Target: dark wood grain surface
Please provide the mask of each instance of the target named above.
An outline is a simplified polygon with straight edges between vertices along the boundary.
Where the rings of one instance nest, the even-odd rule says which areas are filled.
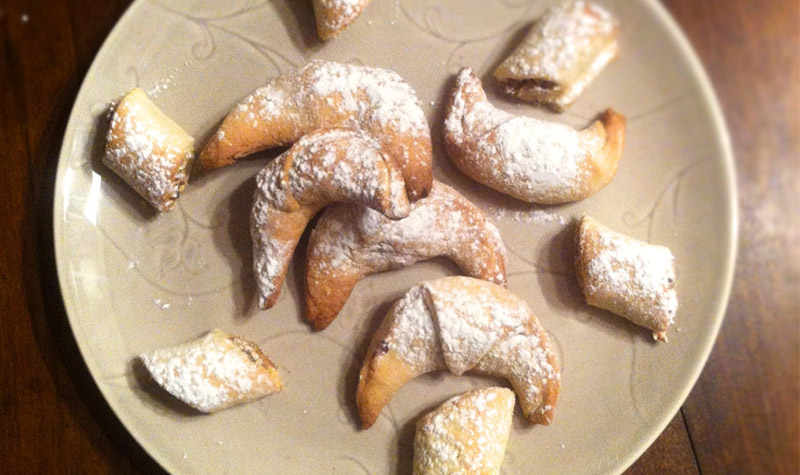
[[[680,412],[648,451],[629,469],[629,473],[800,473],[800,3],[796,0],[667,0],[663,1],[685,31],[705,65],[725,112],[735,151],[740,207],[740,234],[736,276],[726,318],[708,364]],[[68,113],[82,79],[100,45],[129,2],[122,0],[0,0],[0,241],[0,466],[5,473],[154,473],[160,469],[131,438],[103,400],[81,358],[66,319],[56,280],[50,221],[55,168]]]

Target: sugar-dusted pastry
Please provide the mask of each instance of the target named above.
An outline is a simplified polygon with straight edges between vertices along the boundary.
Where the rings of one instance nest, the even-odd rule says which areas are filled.
[[[146,95],[141,89],[137,88],[131,91],[116,105],[111,116],[103,162],[146,200],[160,212],[170,211],[188,182],[193,155],[193,138],[161,111]]]
[[[626,122],[624,117],[610,109],[585,130],[577,131],[568,126],[523,116],[514,116],[494,107],[488,100],[480,82],[471,69],[465,68],[459,72],[455,89],[450,97],[445,124],[445,140],[448,154],[459,169],[479,183],[524,201],[542,204],[556,204],[582,200],[592,195],[607,185],[616,174],[623,146]]]
[[[326,328],[336,317],[359,280],[368,275],[408,265],[438,256],[447,256],[459,266],[465,274],[506,286],[505,249],[498,230],[480,209],[447,185],[435,181],[429,196],[412,203],[409,216],[399,220],[391,220],[377,212],[358,204],[338,204],[327,209],[320,218],[310,238],[307,256],[306,295],[307,319],[318,330]]]
[[[414,444],[413,475],[436,475],[467,474],[498,475],[510,434],[515,397],[511,390],[498,387],[491,387],[467,392],[447,401],[421,418],[417,423]]]
[[[666,332],[669,326],[673,324],[678,304],[675,282],[674,256],[668,248],[639,241],[605,227],[589,216],[584,215],[580,223],[578,238],[577,274],[588,304],[608,310],[652,331],[655,339],[667,342]]]
[[[345,129],[332,129],[313,132],[303,137],[285,153],[265,166],[258,174],[250,226],[253,243],[254,268],[259,294],[259,306],[263,309],[273,306],[279,295],[292,254],[307,224],[314,215],[329,203],[342,201],[359,203],[377,210],[391,218],[401,218],[408,215],[409,207],[401,174],[394,161],[381,152],[379,143],[363,132]]]
[[[155,382],[175,397],[201,412],[210,413],[257,399],[283,389],[277,369],[256,344],[237,336],[215,329],[199,339],[174,347],[158,349],[140,355],[141,360]]]
[[[357,403],[363,428],[372,426],[382,409],[399,389],[416,376],[433,371],[446,369],[457,376],[470,371],[491,375],[509,380],[520,401],[523,414],[531,423],[550,424],[560,389],[560,373],[556,355],[547,334],[525,302],[503,287],[489,282],[468,277],[447,277],[421,283],[413,287],[393,307],[373,337],[360,373],[357,395]]]
[[[327,40],[337,36],[353,22],[362,12],[371,0],[313,0],[313,5],[316,17],[318,33],[321,39]]]
[[[410,200],[415,200],[427,195],[432,183],[432,153],[429,127],[414,90],[397,74],[387,70],[317,60],[313,60],[300,69],[285,74],[250,95],[231,111],[200,155],[200,161],[205,168],[217,168],[231,163],[237,158],[271,147],[291,144],[308,133],[318,129],[340,127],[364,130],[378,140],[384,153],[395,160],[402,170]]]
[[[602,69],[618,55],[617,37],[619,32],[618,22],[604,9],[596,5],[581,1],[567,1],[547,10],[535,24],[520,46],[495,70],[494,75],[505,92],[522,100],[544,104],[557,111],[562,111],[570,106]]]

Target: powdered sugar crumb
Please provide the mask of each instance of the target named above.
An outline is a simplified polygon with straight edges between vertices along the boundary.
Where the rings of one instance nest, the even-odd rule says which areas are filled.
[[[563,215],[536,207],[522,209],[518,208],[494,207],[487,211],[497,220],[511,220],[518,223],[539,224],[549,224],[553,223],[564,226],[568,220]]]
[[[160,93],[167,90],[174,79],[174,75],[170,75],[166,78],[158,81],[152,85],[146,90],[146,94],[150,97],[159,97]]]

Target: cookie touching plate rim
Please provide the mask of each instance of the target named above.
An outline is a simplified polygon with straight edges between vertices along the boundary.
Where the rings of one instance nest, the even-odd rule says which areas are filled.
[[[700,62],[685,36],[663,6],[655,0],[640,0],[635,6],[644,8],[665,28],[668,37],[664,38],[688,63],[691,79],[699,92],[698,103],[709,114],[711,121],[709,127],[716,132],[713,138],[715,151],[724,174],[724,216],[719,218],[724,225],[717,236],[725,245],[725,257],[720,259],[721,265],[717,274],[720,293],[713,303],[715,310],[714,315],[709,315],[702,343],[686,350],[692,353],[693,363],[685,376],[684,383],[670,396],[667,408],[657,418],[649,421],[650,426],[627,452],[609,460],[599,471],[618,474],[632,464],[656,439],[674,416],[690,392],[705,365],[720,328],[731,289],[737,245],[738,214],[733,159],[729,137],[721,110],[708,78]],[[131,41],[123,33],[139,20],[145,6],[152,7],[152,2],[138,0],[131,5],[108,36],[85,77],[68,122],[59,158],[55,185],[53,226],[58,279],[65,308],[80,351],[104,398],[131,435],[163,468],[174,473],[184,470],[179,463],[180,459],[169,453],[145,431],[129,419],[127,402],[118,398],[107,384],[101,384],[102,364],[97,354],[97,343],[82,316],[86,310],[81,306],[86,293],[80,293],[69,265],[75,251],[68,246],[69,224],[66,211],[70,203],[71,179],[69,163],[76,147],[73,139],[89,125],[80,122],[84,112],[78,108],[87,105],[91,90],[101,81],[102,65],[111,58],[117,46]],[[360,28],[368,28],[369,16],[380,10],[381,0],[373,2],[368,12],[338,38],[325,44],[335,48],[338,41],[346,41],[347,35],[357,35]],[[235,331],[235,319],[220,318],[215,325]],[[621,58],[630,53],[625,47],[634,48],[629,43],[620,51]],[[314,33],[313,13],[310,25],[302,25]],[[274,315],[259,315],[251,318],[274,318]],[[276,357],[278,366],[285,368],[286,364]],[[626,167],[626,158],[623,153],[621,168]],[[563,421],[566,415],[561,412],[557,419]],[[422,94],[419,84],[411,84]],[[682,314],[678,317],[689,319],[691,315]],[[441,149],[435,160],[442,160]],[[439,118],[433,113],[431,123]],[[369,66],[386,67],[386,63]],[[401,294],[408,289],[399,289],[397,295]],[[360,367],[360,360],[352,363]],[[616,4],[615,9],[624,8]]]

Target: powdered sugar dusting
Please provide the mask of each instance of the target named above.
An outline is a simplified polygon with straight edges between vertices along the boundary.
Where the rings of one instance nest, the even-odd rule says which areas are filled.
[[[617,22],[606,10],[596,5],[580,1],[567,1],[547,10],[537,22],[523,43],[501,67],[506,67],[513,76],[540,79],[560,83],[567,74],[572,80],[579,72],[574,70],[582,65],[584,55],[593,54],[592,43],[598,36],[609,35],[617,28]]]
[[[374,68],[352,66],[329,62],[313,61],[307,67],[310,73],[308,91],[314,95],[325,96],[340,95],[341,99],[338,105],[345,111],[354,113],[356,119],[360,122],[366,119],[394,128],[402,133],[427,133],[427,124],[419,102],[413,89],[396,73],[392,71]]]
[[[391,350],[419,374],[437,369],[447,369],[458,376],[471,369],[509,379],[520,397],[520,403],[526,416],[534,417],[551,412],[556,400],[560,376],[555,357],[546,335],[524,302],[503,288],[480,280],[464,277],[449,277],[419,284],[411,289],[390,314],[392,321],[387,335],[379,345],[381,351],[375,353],[377,361]]]
[[[538,208],[515,209],[504,207],[493,207],[487,211],[497,220],[511,220],[518,223],[547,224],[555,223],[564,226],[568,220],[562,215],[551,211]]]
[[[587,179],[589,171],[587,164],[590,151],[603,146],[603,138],[577,131],[566,125],[539,120],[531,117],[513,116],[497,109],[488,101],[479,80],[469,68],[465,68],[459,73],[454,95],[445,125],[448,143],[452,147],[451,156],[459,167],[480,182],[518,198],[533,202],[548,203],[568,201]]]
[[[193,157],[193,139],[189,136],[155,106],[140,89],[134,89],[118,104],[112,113],[104,158],[104,163],[117,173],[144,198],[160,211],[167,211],[173,207],[175,201],[188,182],[189,174],[189,166]]]
[[[504,180],[530,191],[564,188],[570,190],[577,185],[587,155],[580,134],[572,128],[562,124],[547,122],[528,117],[515,117],[494,128],[494,132],[479,140],[478,146],[486,156],[491,157],[490,167],[500,171]]]
[[[510,432],[513,413],[514,397],[510,390],[503,388],[486,388],[468,392],[449,400],[422,418],[418,424],[415,437],[414,460],[414,473],[498,473]]]
[[[239,349],[230,336],[218,330],[214,330],[199,340],[175,347],[151,351],[140,356],[142,361],[156,382],[170,393],[179,399],[203,412],[212,412],[251,395],[257,389],[263,395],[280,389],[279,385],[274,384],[262,362],[255,361],[250,353]]]
[[[599,229],[598,254],[589,262],[587,283],[590,293],[603,289],[622,298],[641,300],[649,304],[646,311],[650,316],[661,315],[668,315],[668,325],[673,324],[678,303],[675,285],[674,257],[668,248],[640,242],[606,229]]]
[[[455,374],[461,374],[475,366],[482,357],[499,341],[511,333],[521,331],[523,325],[530,318],[527,306],[519,299],[501,299],[470,281],[465,280],[459,286],[447,285],[441,281],[435,281],[425,284],[429,291],[429,302],[436,317],[439,329],[439,336],[448,369]]]
[[[363,131],[374,137],[381,145],[381,151],[396,162],[401,169],[409,195],[413,199],[420,198],[427,193],[432,177],[432,155],[430,133],[425,116],[414,91],[399,75],[389,70],[344,64],[313,59],[300,69],[287,72],[245,98],[224,120],[218,132],[204,149],[200,157],[205,167],[215,168],[232,163],[236,158],[271,147],[292,144],[313,131],[343,128]]]
[[[405,361],[418,371],[429,371],[445,367],[442,351],[437,339],[437,333],[434,317],[427,308],[423,294],[423,288],[418,285],[409,290],[405,296],[397,303],[393,311],[394,321],[385,341],[390,342],[387,348],[398,352],[403,357]]]
[[[296,243],[292,241],[285,241],[274,239],[264,239],[253,237],[253,249],[254,261],[253,266],[259,292],[259,307],[264,308],[267,304],[267,297],[279,290],[278,283],[282,281],[286,271],[286,267],[291,259]]]
[[[498,343],[479,363],[477,369],[488,374],[501,375],[507,378],[514,384],[515,390],[522,392],[521,401],[524,412],[535,411],[542,415],[552,411],[551,405],[543,404],[542,386],[548,384],[551,380],[560,381],[560,372],[549,362],[548,348],[536,334],[518,334],[512,335]],[[508,365],[507,361],[514,361],[515,365]]]
[[[486,217],[482,211],[453,189],[435,181],[429,196],[411,204],[411,211],[407,218],[396,220],[388,219],[376,211],[357,205],[339,205],[327,211],[320,220],[309,244],[309,265],[314,266],[318,275],[329,274],[332,279],[347,262],[362,271],[370,273],[407,265],[440,255],[449,256],[468,274],[501,284],[505,284],[505,249],[497,229]]]
[[[237,113],[248,121],[253,128],[280,118],[293,124],[293,131],[287,140],[292,141],[308,132],[321,128],[340,127],[366,130],[382,140],[391,139],[393,134],[405,134],[418,137],[426,142],[430,142],[430,134],[424,113],[413,89],[395,72],[383,69],[349,65],[319,60],[312,60],[299,70],[284,76],[257,90],[237,106]],[[397,143],[401,150],[394,158],[401,164],[409,157],[408,143]]]
[[[370,201],[378,194],[386,174],[387,168],[379,150],[379,145],[370,137],[365,134],[356,134],[351,131],[335,129],[323,135],[317,135],[312,139],[298,142],[298,153],[293,155],[292,164],[288,172],[288,178],[293,196],[300,197],[319,190],[321,184],[325,183],[336,192],[337,196],[331,198],[346,197],[353,200]],[[347,140],[347,149],[343,151],[337,144]],[[346,154],[349,159],[342,159],[342,154]],[[397,180],[402,183],[402,179]]]
[[[323,10],[317,14],[317,21],[322,21],[325,28],[335,31],[341,30],[347,26],[358,17],[366,6],[372,0],[315,0],[315,7]]]
[[[341,201],[357,202],[377,209],[393,217],[407,216],[409,205],[402,185],[403,181],[398,169],[378,151],[376,142],[366,134],[350,130],[334,129],[312,133],[304,137],[289,150],[263,168],[256,177],[257,185],[251,217],[251,230],[254,254],[254,269],[259,289],[260,307],[266,308],[268,300],[278,292],[294,249],[307,223],[319,209],[330,202]]]
[[[445,129],[456,142],[460,144],[464,142],[470,134],[477,130],[488,131],[513,118],[512,114],[496,108],[489,103],[479,82],[470,68],[462,68],[457,75],[455,93],[452,99],[452,104],[449,112],[445,120]]]
[[[584,216],[580,225],[578,270],[585,295],[588,303],[611,311],[653,331],[654,339],[666,341],[666,331],[674,322],[678,304],[675,282],[674,257],[668,248],[639,241],[607,228],[588,216]]]

